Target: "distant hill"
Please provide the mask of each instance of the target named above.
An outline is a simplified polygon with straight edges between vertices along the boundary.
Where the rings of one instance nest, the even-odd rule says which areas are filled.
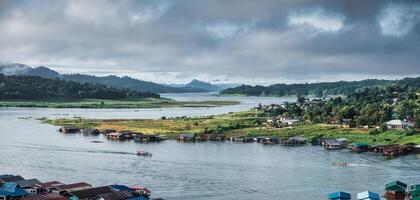
[[[101,85],[84,83],[84,84],[72,81],[67,81],[59,79],[52,79],[35,76],[7,76],[3,74],[0,74],[0,99],[5,100],[49,100],[62,99],[66,100],[77,99],[112,99],[116,100],[145,98],[150,97],[157,98],[161,97],[157,94],[148,92],[137,92],[125,89],[120,89],[112,88]]]
[[[203,89],[212,92],[218,92],[222,90],[222,88],[220,86],[214,85],[210,83],[201,81],[194,79],[191,82],[185,85],[186,87],[195,88]]]
[[[420,77],[417,78],[407,78],[400,80],[382,80],[370,79],[359,81],[348,81],[328,82],[305,84],[278,84],[267,86],[263,86],[255,85],[257,86],[243,85],[238,87],[225,89],[219,93],[221,94],[239,94],[251,96],[273,96],[296,95],[313,95],[321,97],[327,95],[347,95],[351,94],[361,88],[379,86],[395,83],[401,83],[408,82],[415,85],[420,86]]]
[[[236,87],[240,85],[238,84],[215,84],[198,80],[197,79],[193,79],[192,81],[186,84],[170,84],[167,86],[176,87],[185,87],[201,89],[206,90],[210,92],[219,92],[224,89],[226,89],[232,87]]]
[[[0,64],[0,73],[7,75],[38,76],[46,78],[57,78],[85,83],[89,83],[102,84],[111,87],[123,89],[128,89],[140,92],[165,93],[176,93],[199,92],[210,92],[207,90],[202,88],[184,87],[173,87],[159,84],[151,82],[144,81],[136,79],[126,76],[122,77],[112,76],[104,76],[104,77],[88,75],[80,74],[60,74],[55,71],[43,66],[33,68],[23,64],[14,64]]]

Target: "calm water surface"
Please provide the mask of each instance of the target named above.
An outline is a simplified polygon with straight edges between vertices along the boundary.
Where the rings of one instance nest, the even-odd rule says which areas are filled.
[[[349,153],[345,150],[335,151],[325,151],[321,147],[308,145],[300,147],[265,146],[260,144],[237,144],[225,142],[181,143],[174,141],[166,141],[159,143],[144,143],[108,141],[101,136],[87,136],[79,134],[65,135],[57,133],[57,127],[40,123],[33,118],[42,117],[71,117],[76,116],[98,118],[158,118],[162,116],[198,116],[224,113],[249,109],[259,103],[280,103],[284,101],[294,101],[294,98],[228,97],[217,97],[207,94],[188,94],[180,95],[170,94],[165,97],[181,100],[236,99],[243,102],[239,105],[211,108],[176,108],[154,109],[110,109],[104,110],[60,109],[10,108],[0,108],[0,174],[5,173],[20,174],[27,178],[37,177],[43,181],[58,180],[68,183],[80,181],[86,181],[98,186],[117,183],[126,184],[140,184],[150,188],[155,196],[171,199],[298,199],[306,200],[325,199],[329,192],[337,190],[349,191],[354,193],[365,190],[382,191],[385,183],[395,179],[399,179],[408,183],[420,183],[420,160],[418,156],[411,155],[391,160],[385,160],[381,157],[367,153],[359,154]],[[133,154],[138,150],[145,150],[153,153],[153,157],[143,158]],[[339,167],[330,165],[335,161],[352,163],[350,167]],[[92,143],[91,140],[100,140],[105,143]],[[19,119],[22,117],[33,117],[29,119]]]

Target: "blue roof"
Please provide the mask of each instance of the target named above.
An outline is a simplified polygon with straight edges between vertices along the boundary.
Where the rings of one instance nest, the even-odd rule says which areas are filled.
[[[123,185],[110,185],[111,188],[118,191],[126,191],[131,192],[135,190],[127,186]]]
[[[128,200],[149,200],[147,198],[140,196],[138,197],[134,197],[126,199]]]
[[[28,195],[30,193],[28,193],[24,190],[19,187],[18,186],[16,183],[10,182],[5,182],[0,189],[0,196],[6,196],[15,197]]]
[[[367,191],[359,193],[357,195],[358,200],[372,199],[373,200],[380,200],[380,197],[379,193],[378,193]]]
[[[340,191],[338,192],[334,192],[329,194],[329,199],[351,199],[351,195],[349,193]]]

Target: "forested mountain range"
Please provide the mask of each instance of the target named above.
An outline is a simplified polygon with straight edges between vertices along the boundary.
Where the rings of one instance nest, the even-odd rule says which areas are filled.
[[[54,79],[44,78],[37,76],[7,76],[3,74],[0,74],[0,99],[3,100],[66,100],[89,99],[112,99],[114,100],[148,98],[148,97],[157,98],[161,97],[157,94],[148,92],[140,92],[124,89],[119,89],[108,87],[103,85],[86,83],[81,83],[59,79]]]
[[[194,87],[193,85],[177,87],[174,87],[136,79],[127,76],[121,77],[116,76],[112,75],[108,76],[96,76],[81,74],[61,74],[55,71],[43,66],[33,68],[23,64],[11,63],[13,64],[0,64],[0,73],[7,75],[17,75],[34,76],[38,76],[46,78],[58,78],[66,80],[75,81],[83,83],[89,83],[102,84],[111,87],[123,89],[128,89],[140,92],[167,93],[176,93],[199,92],[210,92],[206,88],[198,87]]]

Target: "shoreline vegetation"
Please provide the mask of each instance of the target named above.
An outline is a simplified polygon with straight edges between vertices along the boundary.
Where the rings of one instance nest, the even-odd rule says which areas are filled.
[[[175,139],[179,134],[186,134],[221,133],[228,137],[249,137],[266,136],[264,137],[276,136],[280,138],[289,138],[295,136],[302,136],[312,141],[322,138],[334,139],[345,138],[350,142],[362,142],[370,145],[383,144],[400,144],[413,143],[420,144],[420,134],[409,134],[404,130],[387,130],[383,132],[372,134],[373,128],[351,128],[340,125],[319,123],[313,124],[308,124],[298,123],[283,128],[255,126],[260,122],[271,118],[260,111],[253,109],[252,110],[205,117],[184,117],[153,119],[87,119],[83,118],[61,119],[42,119],[44,123],[59,126],[64,126],[68,125],[80,128],[93,128],[102,131],[107,130],[126,131],[130,131],[141,134],[159,134],[164,135],[171,139]]]
[[[161,98],[145,98],[141,99],[119,100],[97,99],[67,100],[52,100],[48,101],[42,100],[16,100],[0,101],[0,107],[28,107],[51,108],[80,108],[103,109],[115,109],[146,108],[156,108],[179,107],[214,107],[232,105],[236,105],[240,103],[239,101],[224,100],[204,101],[177,101],[169,99]]]

